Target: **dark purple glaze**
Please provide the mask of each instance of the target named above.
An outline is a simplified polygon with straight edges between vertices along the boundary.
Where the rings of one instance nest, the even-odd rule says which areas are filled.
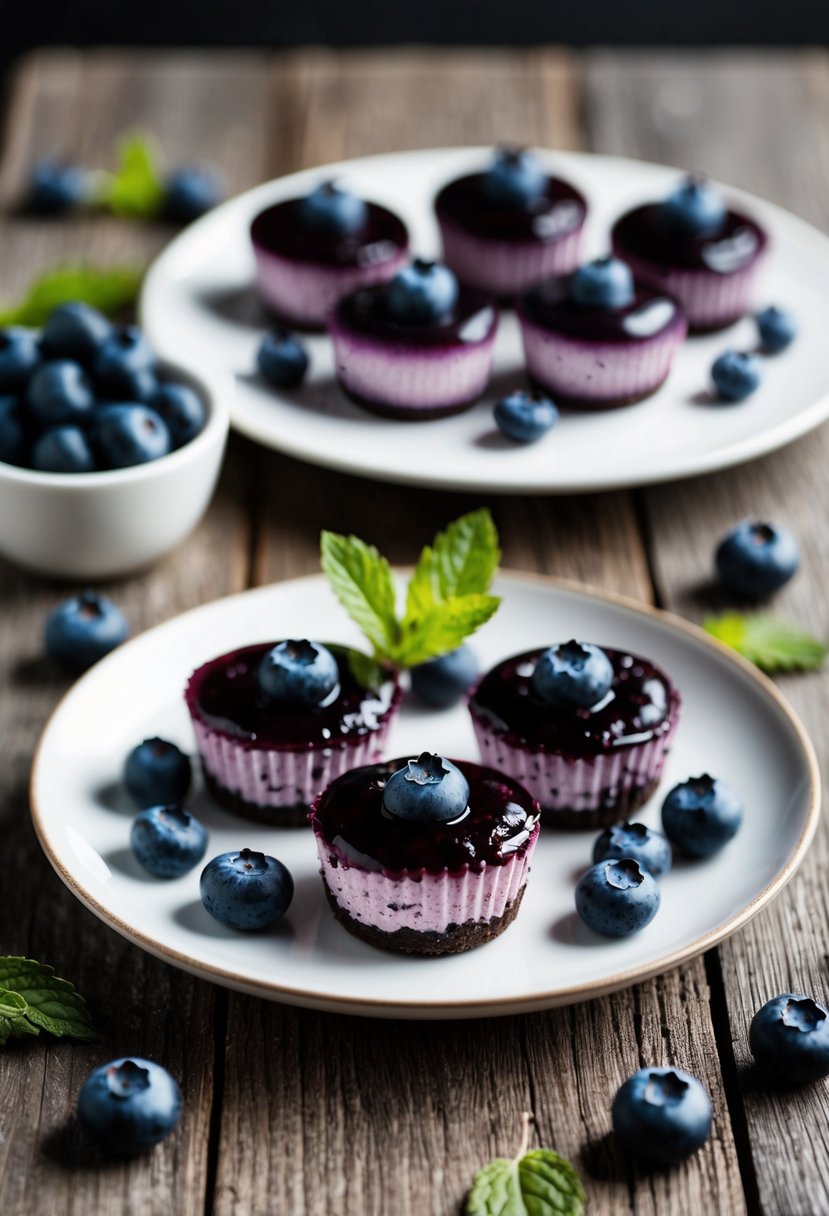
[[[390,318],[385,307],[386,284],[381,283],[352,293],[338,304],[334,323],[348,330],[385,342],[403,345],[445,348],[478,344],[489,339],[498,321],[497,312],[490,298],[480,292],[461,286],[456,305],[448,315],[438,321],[424,324],[403,324]]]
[[[239,741],[277,749],[313,748],[330,746],[356,739],[376,729],[379,721],[389,714],[401,696],[399,685],[389,670],[378,667],[378,686],[367,688],[353,673],[350,660],[356,654],[365,662],[365,656],[349,648],[327,642],[323,643],[336,658],[340,675],[339,686],[324,705],[308,710],[283,707],[261,695],[256,678],[256,670],[262,658],[277,643],[269,642],[247,647],[222,655],[198,668],[191,677],[185,691],[185,699],[191,712],[213,728]]]
[[[505,737],[512,746],[560,754],[571,759],[584,758],[623,747],[638,745],[668,732],[680,698],[664,674],[648,660],[604,647],[612,663],[614,676],[609,696],[595,709],[553,709],[533,693],[530,681],[536,663],[545,648],[539,648],[513,657],[499,664],[485,675],[470,701],[470,709],[477,716],[487,721],[493,731]]]
[[[762,227],[748,216],[728,210],[722,229],[716,236],[694,237],[678,233],[675,227],[666,222],[661,204],[654,203],[641,206],[623,215],[612,228],[613,251],[620,257],[628,255],[656,264],[661,270],[682,269],[706,271],[724,275],[740,270],[754,261],[767,245],[768,238]]]
[[[581,193],[563,179],[548,177],[546,192],[527,207],[512,208],[494,205],[483,189],[484,174],[479,173],[460,178],[447,184],[436,197],[435,208],[439,219],[446,219],[472,234],[485,239],[526,242],[535,241],[545,243],[555,241],[582,226],[588,205]]]
[[[367,222],[357,231],[344,234],[329,233],[308,227],[301,219],[302,199],[293,199],[275,204],[256,216],[251,225],[251,238],[255,245],[278,256],[300,262],[313,262],[336,266],[369,266],[384,263],[408,246],[408,231],[403,222],[392,212],[375,203],[367,203]]]
[[[532,323],[576,339],[606,343],[629,343],[650,339],[679,323],[684,324],[684,315],[676,302],[663,293],[637,283],[633,302],[621,308],[586,307],[571,300],[569,293],[570,276],[562,276],[542,282],[525,293],[519,304],[519,313]]]
[[[409,756],[390,761],[355,769],[332,782],[315,803],[310,818],[315,831],[344,856],[367,869],[385,869],[393,872],[425,870],[434,873],[503,864],[525,851],[538,821],[538,805],[522,786],[494,770],[464,761],[454,760],[470,784],[469,813],[453,823],[416,823],[395,818],[382,810],[383,790],[388,776],[406,765]]]

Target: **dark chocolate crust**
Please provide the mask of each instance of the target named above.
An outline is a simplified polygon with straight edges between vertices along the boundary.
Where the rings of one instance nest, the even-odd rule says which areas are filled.
[[[433,420],[461,413],[469,409],[480,399],[480,395],[460,404],[442,405],[426,408],[419,408],[391,405],[366,398],[352,391],[340,380],[340,387],[347,397],[360,407],[377,416],[391,419],[416,422]]]
[[[212,798],[226,810],[235,815],[251,821],[274,827],[301,827],[307,825],[309,807],[303,803],[280,807],[264,807],[248,802],[238,794],[223,786],[202,766],[203,774],[207,788]]]

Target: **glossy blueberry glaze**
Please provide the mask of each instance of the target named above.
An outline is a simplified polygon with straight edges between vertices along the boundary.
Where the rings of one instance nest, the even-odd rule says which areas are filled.
[[[677,304],[668,296],[640,284],[636,285],[633,299],[628,305],[618,308],[590,307],[578,304],[571,299],[569,287],[571,275],[547,280],[526,292],[518,309],[531,322],[575,339],[608,343],[630,343],[653,338],[681,320],[682,314]]]
[[[660,265],[665,268],[680,268],[729,274],[748,266],[765,248],[769,239],[762,227],[749,217],[729,210],[721,229],[715,236],[697,237],[683,233],[666,220],[661,204],[653,203],[633,209],[618,220],[612,230],[613,249],[621,256],[628,254]]]
[[[583,225],[587,207],[585,199],[573,186],[559,178],[549,177],[543,193],[526,206],[504,206],[492,201],[484,188],[485,174],[479,173],[460,178],[446,185],[437,195],[435,207],[439,217],[448,219],[467,231],[485,239],[526,242],[531,241],[548,242],[557,240]]]
[[[385,306],[387,284],[378,285],[356,291],[339,303],[337,310],[337,322],[348,329],[371,338],[402,345],[442,348],[476,344],[488,338],[497,323],[497,313],[488,297],[478,291],[461,287],[454,307],[439,320],[418,324],[397,322],[389,314]]]
[[[256,216],[251,225],[251,237],[256,246],[281,257],[300,262],[313,262],[335,266],[357,265],[368,266],[386,261],[408,245],[408,232],[404,224],[394,213],[374,203],[367,203],[367,216],[365,224],[354,232],[326,231],[302,222],[302,199],[292,199],[275,204]]]

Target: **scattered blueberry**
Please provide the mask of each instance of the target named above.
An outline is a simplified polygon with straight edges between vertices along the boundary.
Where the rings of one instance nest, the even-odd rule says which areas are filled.
[[[691,238],[702,238],[716,235],[721,230],[727,215],[727,208],[719,192],[706,181],[689,176],[663,202],[661,208],[663,218],[682,235]]]
[[[805,1084],[829,1076],[829,1010],[823,1005],[804,995],[786,993],[769,1000],[755,1015],[751,1023],[749,1034],[750,1047],[758,1067],[777,1081],[790,1084]]]
[[[451,762],[439,756],[425,752],[416,759],[409,760],[404,768],[399,769],[388,778],[383,795],[383,810],[396,818],[419,823],[443,823],[459,819],[467,810],[470,791],[469,785],[463,773]]]
[[[739,795],[722,781],[704,774],[676,786],[667,794],[662,807],[662,820],[665,833],[670,841],[687,855],[700,858],[712,856],[731,840],[738,830],[742,819],[742,807]]]
[[[334,181],[324,181],[300,202],[300,218],[307,227],[326,233],[337,235],[345,235],[355,233],[364,227],[368,214],[367,204],[359,197],[340,187]]]
[[[218,920],[231,928],[248,931],[264,929],[282,917],[291,903],[294,892],[293,878],[287,868],[278,859],[244,848],[239,853],[229,852],[218,856],[211,860],[201,874],[200,889],[202,902],[207,911]]]
[[[492,164],[483,176],[482,186],[485,196],[496,206],[515,209],[528,207],[546,191],[548,175],[536,154],[525,148],[510,146],[496,148]]]
[[[223,193],[222,184],[216,172],[205,166],[181,167],[169,175],[165,183],[165,195],[164,208],[167,218],[176,223],[187,224],[193,221],[215,206],[221,201]]]
[[[171,1133],[180,1121],[183,1107],[182,1097],[178,1084],[166,1069],[151,1061],[135,1057],[118,1059],[94,1070],[83,1085],[77,1100],[77,1112],[80,1123],[88,1135],[110,1152],[118,1155],[133,1156],[149,1150]]]
[[[171,448],[170,435],[166,424],[154,410],[140,404],[114,404],[99,407],[95,421],[95,438],[105,466],[112,469],[128,467],[156,460],[170,452]]]
[[[501,431],[516,442],[530,443],[539,439],[551,429],[558,420],[559,415],[556,407],[549,397],[539,392],[532,392],[524,390],[515,390],[497,401],[494,410],[495,421]]]
[[[799,550],[794,536],[784,527],[763,522],[747,520],[737,525],[719,544],[715,558],[720,577],[729,590],[737,595],[751,599],[760,599],[770,595],[790,580],[799,567]]]
[[[107,339],[101,344],[94,362],[93,375],[101,395],[113,401],[128,402],[147,402],[157,389],[155,353],[140,329],[134,325],[115,328]]]
[[[299,708],[309,708],[324,704],[339,687],[339,670],[336,658],[325,646],[305,639],[282,641],[271,649],[261,661],[257,673],[257,682],[260,692],[268,699]]]
[[[606,828],[597,838],[593,851],[593,863],[609,860],[619,860],[630,858],[637,862],[642,869],[647,870],[656,880],[662,877],[670,870],[672,863],[672,848],[666,837],[643,824],[626,822]]]
[[[257,363],[260,373],[270,382],[278,387],[294,387],[301,383],[308,371],[309,361],[307,352],[301,341],[294,335],[283,329],[278,329],[263,338],[257,353]]]
[[[31,462],[34,469],[45,472],[74,474],[94,472],[98,466],[87,433],[78,426],[70,425],[60,425],[47,430],[36,440],[32,449]]]
[[[193,439],[203,429],[206,418],[206,408],[201,396],[190,385],[174,382],[166,382],[159,387],[150,400],[149,405],[164,421],[169,431],[172,447],[176,449]]]
[[[52,159],[47,159],[36,164],[32,172],[27,197],[27,205],[29,209],[43,215],[59,215],[77,208],[87,199],[88,193],[89,177],[86,171],[77,166]]]
[[[14,465],[20,465],[25,459],[25,443],[26,435],[23,423],[21,405],[17,398],[10,396],[0,396],[0,461]]]
[[[711,371],[712,380],[721,397],[735,402],[744,400],[756,391],[762,381],[762,369],[760,361],[755,355],[728,349],[714,361]]]
[[[32,375],[27,392],[27,401],[30,412],[37,425],[41,427],[56,426],[64,424],[85,425],[91,421],[95,402],[92,386],[85,371],[78,363],[67,360],[57,360],[42,364]]]
[[[697,1078],[678,1069],[668,1068],[646,1068],[637,1072],[627,1079],[617,1092],[612,1105],[612,1119],[614,1131],[623,1151],[646,1162],[666,1166],[678,1163],[697,1151],[706,1141],[710,1133],[712,1122],[711,1102],[705,1088]]]
[[[125,762],[124,781],[129,792],[141,807],[152,807],[160,805],[181,804],[189,789],[192,775],[190,759],[174,743],[157,737],[145,740],[132,749]]]
[[[449,268],[441,264],[423,259],[415,259],[411,265],[400,270],[385,287],[385,305],[388,315],[396,322],[406,325],[428,324],[442,319],[451,313],[458,299],[459,289],[457,278]]]
[[[37,337],[32,331],[17,327],[0,329],[0,393],[14,392],[24,389],[41,359],[40,349]]]
[[[660,905],[660,893],[654,877],[630,857],[615,861],[603,861],[591,867],[582,877],[576,886],[575,899],[577,913],[586,924],[596,932],[608,937],[624,937],[642,929],[655,917]]]
[[[41,349],[46,359],[70,359],[88,368],[93,364],[101,347],[110,336],[113,328],[111,322],[97,310],[82,302],[68,302],[54,309],[46,321],[41,334]]]
[[[774,306],[770,306],[756,315],[756,322],[762,347],[766,353],[775,354],[784,350],[792,343],[797,335],[798,329],[797,323],[792,313]]]
[[[188,872],[203,859],[207,844],[207,834],[202,824],[186,810],[177,805],[150,807],[140,812],[133,822],[130,837],[132,849],[139,863],[154,876],[161,878],[176,878]]]
[[[555,706],[589,709],[604,699],[610,691],[613,679],[613,668],[607,654],[596,645],[571,640],[550,648],[541,655],[537,662],[531,678],[531,687],[537,696],[546,703]]]
[[[412,690],[420,701],[431,708],[442,709],[456,705],[475,681],[479,673],[479,666],[476,654],[469,645],[464,644],[448,653],[413,667],[410,672]]]
[[[628,265],[617,258],[604,257],[582,265],[572,275],[569,282],[569,292],[571,300],[582,306],[609,310],[623,308],[632,303],[635,293],[633,275]]]
[[[128,625],[121,611],[108,599],[91,591],[87,591],[60,604],[48,616],[45,627],[45,646],[48,656],[71,670],[84,670],[122,643],[128,635]]]

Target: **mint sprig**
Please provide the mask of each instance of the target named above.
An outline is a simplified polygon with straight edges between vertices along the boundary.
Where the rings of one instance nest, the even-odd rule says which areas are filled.
[[[726,645],[734,649],[767,673],[814,670],[821,666],[827,653],[827,646],[807,632],[770,614],[756,614],[746,615],[730,613],[717,617],[707,618],[704,622],[705,630]]]
[[[46,271],[33,281],[23,296],[15,303],[0,309],[0,326],[17,325],[40,328],[55,308],[70,301],[82,301],[110,316],[116,315],[134,304],[138,294],[143,272],[137,267],[125,265],[104,267],[83,263],[58,264]]]
[[[83,998],[69,982],[56,976],[52,967],[18,956],[0,956],[0,1047],[12,1036],[38,1035],[42,1029],[57,1037],[68,1037],[89,1042],[97,1036]]]
[[[101,173],[93,201],[120,216],[136,218],[152,218],[160,213],[165,203],[165,189],[158,167],[158,158],[155,144],[150,137],[139,132],[133,132],[124,136],[118,143],[118,164],[114,173]]]
[[[407,588],[403,617],[397,614],[395,587],[390,564],[374,547],[356,537],[324,531],[321,537],[321,565],[338,599],[371,644],[374,660],[400,668],[408,668],[456,648],[494,614],[501,600],[487,593],[500,557],[497,533],[489,511],[485,508],[461,517],[436,536],[432,545],[424,547]]]
[[[529,1115],[525,1114],[522,1142],[515,1159],[495,1158],[476,1174],[466,1205],[466,1216],[582,1216],[586,1197],[578,1175],[573,1166],[554,1151],[542,1148],[528,1151]]]

